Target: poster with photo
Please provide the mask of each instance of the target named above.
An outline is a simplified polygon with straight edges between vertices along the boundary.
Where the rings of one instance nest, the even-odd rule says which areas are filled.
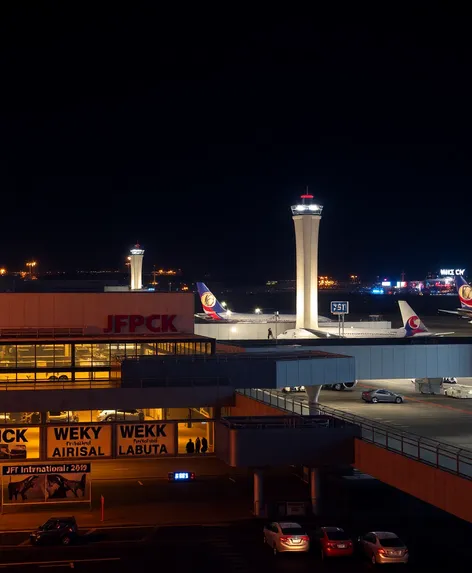
[[[90,464],[82,464],[81,468],[78,464],[66,466],[46,466],[4,466],[2,479],[3,501],[4,505],[20,504],[25,505],[30,504],[64,502],[81,502],[90,501],[91,495]],[[27,474],[28,469],[33,473]],[[69,471],[72,470],[83,470],[81,471]]]

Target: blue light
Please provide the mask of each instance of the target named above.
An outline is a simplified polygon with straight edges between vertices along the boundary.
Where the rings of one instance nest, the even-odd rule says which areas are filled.
[[[371,291],[372,295],[373,294],[383,295],[384,293],[384,289],[380,288],[373,288]]]
[[[174,479],[177,480],[188,480],[189,478],[189,473],[187,472],[176,472],[174,476]]]

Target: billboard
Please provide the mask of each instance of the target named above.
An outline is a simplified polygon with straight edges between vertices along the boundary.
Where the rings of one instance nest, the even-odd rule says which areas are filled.
[[[26,426],[24,427],[2,427],[0,430],[0,461],[11,460],[40,459],[40,428],[36,426]]]
[[[91,502],[91,482],[90,478],[91,464],[65,464],[9,465],[2,466],[2,505],[23,505],[68,502]]]
[[[112,453],[112,429],[111,425],[85,425],[55,426],[47,427],[47,459],[54,459],[95,458],[107,457],[111,457]]]
[[[163,455],[175,455],[176,423],[129,423],[127,424],[118,424],[116,429],[117,433],[116,437],[117,451],[118,457],[122,456],[137,457],[157,457]]]

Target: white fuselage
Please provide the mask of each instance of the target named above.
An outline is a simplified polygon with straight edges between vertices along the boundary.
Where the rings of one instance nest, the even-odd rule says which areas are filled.
[[[220,313],[222,323],[223,322],[242,323],[296,323],[296,315],[281,314],[276,317],[275,314],[238,313],[232,312]],[[218,321],[203,313],[198,313],[196,316],[208,321],[217,323]],[[330,319],[320,316],[318,319],[321,324],[332,323]]]

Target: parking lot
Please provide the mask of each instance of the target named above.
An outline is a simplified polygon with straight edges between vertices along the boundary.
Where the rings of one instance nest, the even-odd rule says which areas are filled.
[[[29,546],[29,530],[0,533],[1,567],[15,567],[15,571],[65,567],[87,572],[128,571],[151,566],[169,571],[192,573],[211,572],[259,573],[268,569],[288,573],[316,570],[339,572],[355,572],[372,571],[371,563],[357,555],[351,558],[322,561],[315,546],[309,554],[291,554],[274,556],[272,551],[263,543],[263,520],[255,520],[248,512],[245,518],[233,517],[228,513],[227,522],[202,524],[201,505],[193,506],[190,497],[187,524],[173,525],[82,527],[80,539],[73,546],[35,547]],[[277,518],[281,520],[299,521],[311,536],[316,526],[327,525],[343,527],[354,540],[360,535],[372,530],[394,531],[408,544],[411,557],[408,571],[426,571],[438,567],[464,571],[468,564],[468,544],[464,541],[471,538],[472,526],[353,470],[346,468],[323,473],[321,482],[320,516]],[[292,468],[292,479],[284,480],[282,490],[278,490],[279,497],[269,497],[274,500],[293,500],[306,498],[307,487],[296,477],[297,468]],[[247,484],[230,482],[237,490]],[[85,522],[76,514],[79,527]],[[38,526],[45,519],[37,515]],[[181,505],[175,504],[175,512],[179,513]]]

